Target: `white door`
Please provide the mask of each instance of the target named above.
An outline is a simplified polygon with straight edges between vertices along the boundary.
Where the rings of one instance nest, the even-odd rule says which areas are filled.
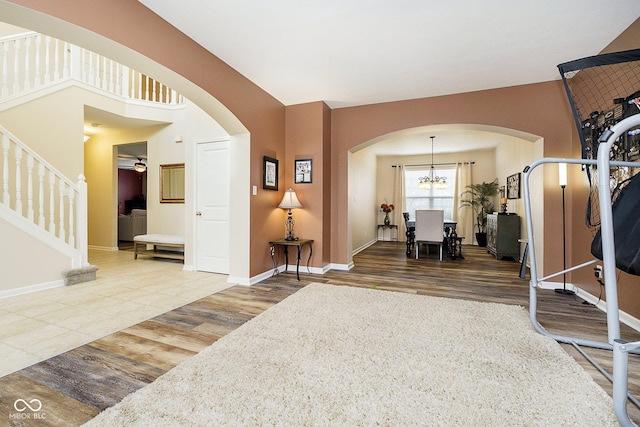
[[[195,247],[196,270],[216,273],[229,274],[229,226],[230,170],[229,141],[221,141],[219,142],[209,142],[197,144],[196,155],[196,199],[195,204],[196,226]]]

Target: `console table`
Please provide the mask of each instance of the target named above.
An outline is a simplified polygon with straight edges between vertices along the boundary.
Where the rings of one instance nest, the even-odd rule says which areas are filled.
[[[301,251],[304,245],[309,245],[309,256],[307,262],[307,269],[309,272],[309,264],[312,254],[312,246],[313,240],[307,239],[288,240],[284,239],[274,241],[270,241],[271,256],[274,263],[274,275],[277,270],[277,266],[276,247],[281,246],[283,247],[285,259],[285,271],[288,267],[288,247],[292,246],[297,248],[296,276],[298,281],[300,280],[299,273],[299,268],[301,256]]]
[[[385,236],[384,238],[385,230],[385,229],[389,228],[389,241],[397,241],[398,239],[398,225],[392,225],[378,224],[377,227],[378,227],[378,231],[377,236],[379,241],[380,240],[385,241]],[[381,228],[382,232],[380,233]],[[395,238],[394,235],[394,231],[395,233]]]

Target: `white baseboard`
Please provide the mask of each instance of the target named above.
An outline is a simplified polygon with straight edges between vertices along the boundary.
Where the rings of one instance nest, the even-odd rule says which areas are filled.
[[[357,248],[352,251],[352,256],[357,254],[360,252],[361,252],[374,244],[379,240],[376,239],[374,239]]]
[[[599,309],[605,313],[607,313],[606,302],[584,290],[572,284],[567,283],[567,289],[574,291],[576,295]],[[640,331],[640,320],[621,310],[619,310],[619,321],[637,331]],[[538,286],[543,289],[553,290],[559,287],[559,283],[555,282],[540,282]]]
[[[106,247],[102,246],[88,245],[88,249],[92,250],[109,251],[117,251],[120,249],[116,246],[117,247]]]
[[[290,265],[286,266],[282,264],[275,269],[272,269],[262,273],[247,280],[236,278],[229,278],[228,282],[251,286],[273,276],[284,272],[292,273],[296,273],[296,265]],[[331,270],[342,270],[347,271],[354,267],[353,262],[348,265],[336,264],[328,264],[321,268],[315,267],[307,267],[301,265],[299,271],[302,273],[322,275]]]
[[[354,268],[355,265],[352,260],[349,264],[342,264],[332,263],[327,266],[329,271],[330,270],[348,271]]]
[[[16,288],[4,291],[0,291],[0,299],[26,294],[43,290],[64,286],[64,279],[38,284],[31,285],[23,287]]]
[[[247,279],[247,278],[236,277],[234,276],[229,276],[226,283],[229,283],[246,286],[251,286],[262,281],[266,279],[272,275],[272,271],[268,271],[262,273],[257,276],[252,277]]]

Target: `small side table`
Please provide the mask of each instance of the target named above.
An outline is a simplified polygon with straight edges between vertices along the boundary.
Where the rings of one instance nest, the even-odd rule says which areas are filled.
[[[304,239],[290,240],[281,239],[279,240],[269,242],[271,250],[271,256],[275,266],[274,270],[277,271],[275,248],[277,246],[282,246],[284,251],[285,259],[285,270],[288,266],[288,247],[292,246],[297,247],[297,255],[296,272],[297,280],[300,280],[299,273],[299,268],[301,256],[301,251],[303,246],[308,245],[309,247],[309,256],[307,262],[307,269],[309,272],[309,265],[310,259],[312,255],[312,246],[313,240],[308,239]]]
[[[389,229],[389,241],[397,241],[398,239],[398,225],[391,225],[379,224],[377,225],[378,229],[378,240],[380,240],[385,241],[384,236],[386,227],[387,228]],[[382,235],[380,239],[380,231],[382,228]],[[395,233],[395,238],[394,236]]]

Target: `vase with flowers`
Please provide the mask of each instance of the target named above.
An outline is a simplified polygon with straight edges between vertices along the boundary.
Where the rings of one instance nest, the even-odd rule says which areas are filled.
[[[394,205],[392,204],[383,203],[380,208],[384,213],[385,211],[384,225],[386,226],[390,225],[390,222],[389,213],[394,210]]]

